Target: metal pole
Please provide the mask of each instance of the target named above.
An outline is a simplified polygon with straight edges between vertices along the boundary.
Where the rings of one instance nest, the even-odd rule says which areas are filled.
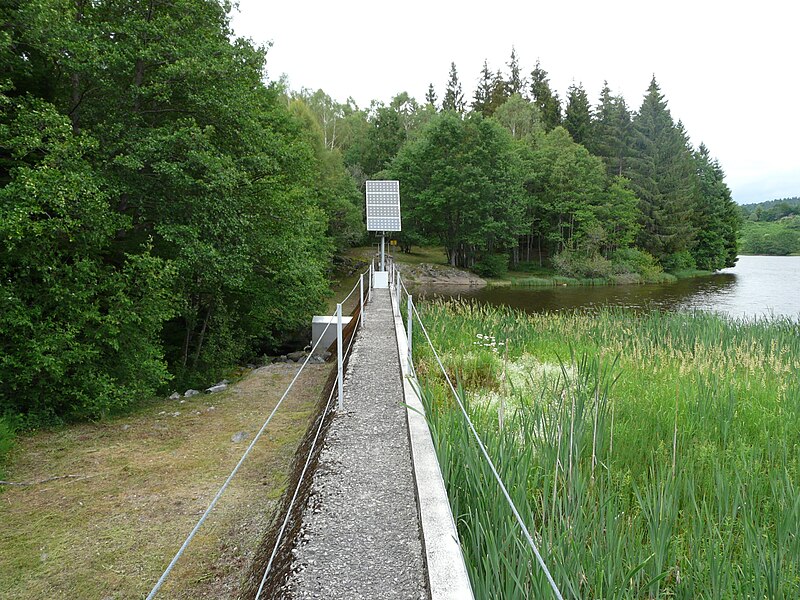
[[[381,271],[385,271],[385,254],[384,245],[385,237],[383,233],[382,232],[381,241]]]
[[[360,276],[359,284],[360,298],[360,327],[363,327],[364,321],[364,277],[363,272]]]
[[[400,282],[400,275],[399,270],[395,269],[395,289],[396,301],[398,309],[398,315],[400,312],[400,297],[401,299],[400,290],[401,289]]]
[[[412,338],[413,310],[413,306],[412,295],[409,293],[407,303],[407,335],[408,357],[408,361],[410,367],[412,364]]]
[[[343,408],[343,358],[342,325],[342,306],[339,302],[336,309],[337,323],[337,353],[338,357],[337,364],[338,405],[338,409],[340,412]]]

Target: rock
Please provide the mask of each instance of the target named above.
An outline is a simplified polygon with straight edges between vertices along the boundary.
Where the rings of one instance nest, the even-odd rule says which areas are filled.
[[[297,352],[292,352],[287,355],[288,360],[290,360],[294,362],[299,362],[303,360],[306,356],[306,353],[302,351],[295,351]]]
[[[231,437],[231,441],[234,443],[238,443],[243,441],[249,438],[250,434],[245,431],[241,431],[236,433]]]
[[[275,362],[285,363],[288,362],[288,359],[286,355],[282,355],[276,359]]]
[[[121,426],[122,431],[126,431],[130,430],[131,426],[129,424],[125,424]]]
[[[189,389],[184,393],[184,397],[187,398],[200,394],[199,390]]]
[[[321,356],[316,355],[318,356],[312,356],[309,360],[310,363],[319,364],[323,364],[325,363],[325,359]]]
[[[181,394],[177,392],[175,392],[169,396],[169,399],[172,400],[177,400],[181,398]]]
[[[217,384],[206,389],[205,392],[210,394],[220,392],[224,390],[228,387],[227,383],[223,383],[221,382]]]

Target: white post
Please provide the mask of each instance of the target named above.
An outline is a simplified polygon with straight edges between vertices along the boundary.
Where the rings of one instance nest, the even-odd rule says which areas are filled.
[[[408,357],[409,369],[413,363],[412,362],[412,335],[413,313],[413,307],[412,296],[409,293],[407,303],[407,335]]]
[[[360,298],[360,322],[359,326],[363,328],[364,320],[364,277],[363,272],[360,276],[359,284]]]
[[[385,241],[384,234],[382,234],[381,239],[381,271],[385,271],[385,256],[384,243]]]
[[[398,309],[398,315],[400,310],[400,301],[401,297],[400,290],[401,289],[400,282],[400,275],[399,270],[395,269],[395,287],[396,301]]]
[[[343,360],[342,325],[342,306],[339,302],[336,309],[337,323],[337,353],[338,357],[337,364],[337,375],[338,397],[338,409],[340,412],[343,408]]]

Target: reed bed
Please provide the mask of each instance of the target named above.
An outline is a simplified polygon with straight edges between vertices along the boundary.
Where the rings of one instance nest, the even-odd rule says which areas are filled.
[[[565,598],[800,598],[800,327],[789,319],[742,321],[706,313],[634,313],[621,310],[533,315],[478,304],[433,302],[421,306],[423,320],[480,433]],[[422,336],[414,344],[416,367],[473,586],[478,598],[547,598],[553,595],[464,421]]]

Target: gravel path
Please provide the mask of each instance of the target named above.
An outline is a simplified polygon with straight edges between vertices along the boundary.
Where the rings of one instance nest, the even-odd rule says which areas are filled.
[[[388,290],[374,290],[373,299],[367,308],[365,326],[354,345],[345,382],[344,412],[337,415],[330,428],[313,482],[310,500],[303,516],[303,526],[294,550],[292,573],[284,590],[290,598],[361,599],[428,599],[405,412],[393,320]]]

